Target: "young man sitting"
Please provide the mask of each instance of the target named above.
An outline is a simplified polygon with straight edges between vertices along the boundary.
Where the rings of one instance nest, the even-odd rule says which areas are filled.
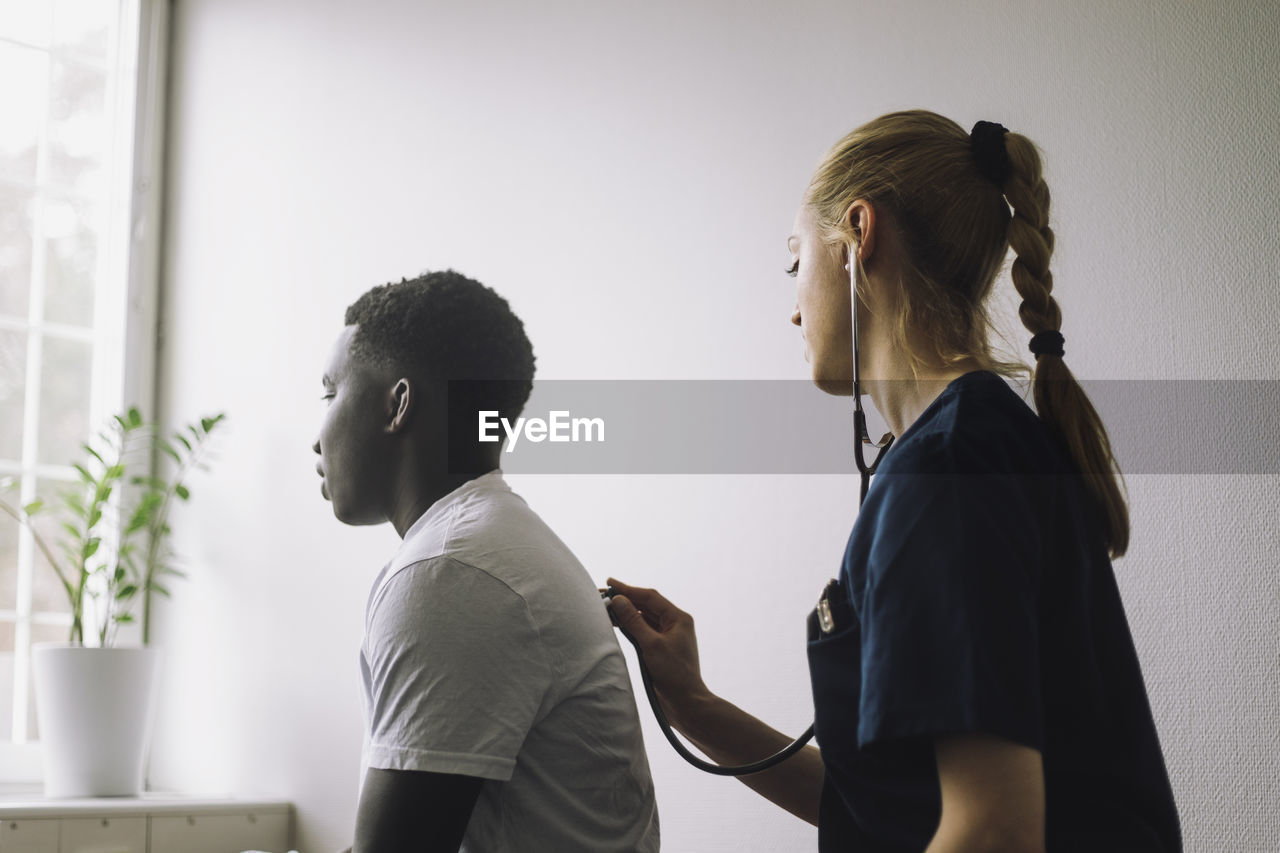
[[[659,833],[654,793],[626,666],[595,584],[567,547],[505,482],[497,464],[501,444],[479,442],[478,411],[494,411],[514,422],[531,391],[535,361],[524,328],[503,298],[479,283],[449,270],[373,288],[349,307],[323,379],[327,409],[315,446],[323,492],[340,522],[356,525],[392,523],[403,542],[377,577],[367,605],[361,664],[367,722],[366,772],[357,813],[355,853],[446,851],[658,851]]]

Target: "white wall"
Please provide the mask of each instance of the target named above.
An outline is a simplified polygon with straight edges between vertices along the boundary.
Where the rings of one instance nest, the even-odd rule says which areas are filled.
[[[1004,2],[573,3],[268,0],[181,0],[176,7],[160,400],[172,421],[223,408],[231,418],[214,473],[196,483],[176,540],[193,571],[159,626],[169,664],[152,780],[158,787],[274,793],[297,803],[302,853],[324,853],[351,841],[360,732],[356,658],[367,586],[396,541],[389,529],[346,529],[333,520],[312,471],[321,364],[347,304],[372,284],[451,265],[504,292],[526,322],[546,378],[803,378],[784,244],[796,202],[817,156],[845,130],[893,107],[928,106],[966,123],[990,118],[1032,137],[1045,148],[1059,244],[1054,265],[1070,365],[1084,378],[1277,378],[1276,302],[1280,10],[1268,0],[1208,4],[1095,0],[1050,5]],[[1188,849],[1266,850],[1276,836],[1280,795],[1277,477],[1130,477],[1135,544],[1117,568],[1183,815]],[[856,483],[837,477],[525,477],[515,483],[592,570],[660,587],[697,615],[709,683],[780,727],[799,731],[811,713],[800,625],[824,580],[834,574],[856,503]],[[668,851],[811,850],[816,834],[731,782],[680,767],[654,728],[647,729]]]

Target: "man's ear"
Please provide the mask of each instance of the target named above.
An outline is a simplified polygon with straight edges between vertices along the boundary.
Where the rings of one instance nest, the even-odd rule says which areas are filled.
[[[867,199],[857,199],[850,204],[844,215],[844,225],[855,237],[855,251],[857,260],[865,264],[874,253],[876,233],[877,215],[875,207]]]
[[[388,433],[398,433],[404,431],[408,424],[410,416],[417,403],[417,396],[415,386],[406,378],[399,378],[389,391],[387,403],[387,421],[384,429]]]

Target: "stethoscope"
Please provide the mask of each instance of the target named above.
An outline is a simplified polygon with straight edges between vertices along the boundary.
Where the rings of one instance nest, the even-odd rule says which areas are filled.
[[[803,748],[814,737],[814,725],[810,724],[803,734],[787,746],[770,756],[749,764],[732,766],[715,764],[693,754],[675,734],[659,702],[640,648],[633,637],[619,626],[619,629],[635,648],[642,682],[654,716],[662,732],[675,751],[691,765],[710,774],[724,776],[744,776],[767,770],[785,761]],[[853,294],[852,307],[854,426],[855,430],[854,457],[860,477],[859,508],[865,502],[871,478],[894,439],[893,433],[887,433],[877,442],[872,441],[867,429],[866,418],[861,402],[860,367],[857,314],[858,302],[856,284],[851,281]],[[865,447],[875,448],[876,452],[869,464],[865,458]],[[605,599],[612,598],[616,591],[611,586],[604,594]]]

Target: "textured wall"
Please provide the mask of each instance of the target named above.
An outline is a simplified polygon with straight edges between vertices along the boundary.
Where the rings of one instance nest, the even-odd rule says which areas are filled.
[[[928,106],[966,123],[991,118],[1032,137],[1044,147],[1059,242],[1054,264],[1070,364],[1084,378],[1278,378],[1276,300],[1280,10],[1274,2],[1080,2],[1054,5],[1017,2],[527,3],[321,0],[181,0],[177,3],[160,399],[173,420],[224,407],[232,417],[215,476],[198,483],[176,541],[193,570],[161,624],[169,665],[152,781],[161,786],[265,792],[295,799],[303,853],[322,853],[350,842],[360,730],[355,659],[367,586],[395,541],[390,531],[341,528],[318,497],[309,447],[319,418],[320,367],[345,305],[370,284],[451,265],[499,287],[527,321],[544,376],[566,378],[779,378],[803,376],[783,243],[803,184],[821,151],[852,125],[895,107]],[[1130,476],[1135,542],[1117,568],[1192,850],[1274,851],[1280,831],[1280,646],[1276,475]],[[799,621],[836,565],[856,504],[856,483],[837,477],[528,477],[516,483],[600,579],[610,573],[661,587],[698,616],[709,683],[778,727],[799,731],[811,713]],[[686,771],[648,729],[668,851],[811,850],[815,834],[736,784]],[[1204,441],[1232,441],[1231,423],[1220,423]]]

